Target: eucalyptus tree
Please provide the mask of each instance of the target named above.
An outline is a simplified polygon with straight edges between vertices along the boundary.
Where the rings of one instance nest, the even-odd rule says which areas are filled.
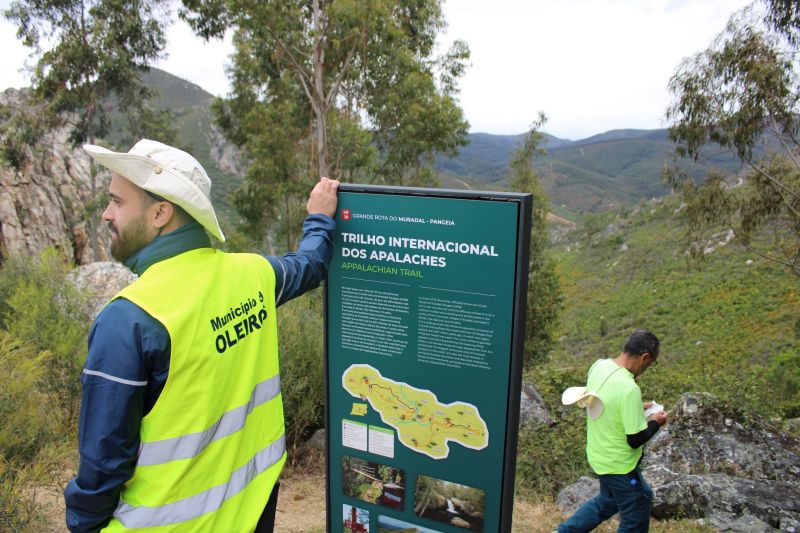
[[[701,258],[703,246],[698,238],[711,227],[726,226],[735,232],[737,241],[760,256],[788,267],[789,271],[800,277],[800,84],[798,27],[800,28],[797,2],[771,0],[757,3],[735,15],[707,49],[684,61],[678,68],[669,84],[674,99],[667,111],[670,137],[677,143],[676,155],[701,158],[711,145],[731,152],[742,162],[745,170],[741,180],[718,170],[712,171],[701,186],[689,179],[678,165],[667,166],[664,177],[683,197],[690,230],[689,251]]]
[[[148,69],[148,64],[161,55],[165,45],[166,3],[159,0],[14,0],[4,12],[5,17],[17,24],[17,35],[26,47],[31,48],[35,63],[31,77],[34,99],[51,118],[68,121],[70,128],[70,141],[76,146],[85,142],[93,143],[109,132],[110,114],[115,104],[119,111],[146,114],[150,111],[144,102],[153,94],[140,80],[140,75]],[[96,212],[98,205],[94,166],[92,166],[91,193],[87,206],[91,245],[97,260]],[[137,124],[142,128],[146,126],[139,120]]]
[[[548,238],[546,217],[549,210],[549,201],[542,189],[540,179],[534,169],[534,160],[547,154],[542,145],[546,138],[540,128],[546,123],[547,117],[540,112],[537,118],[512,154],[506,175],[510,188],[515,191],[533,194],[533,204],[530,243],[530,257],[527,300],[526,323],[525,364],[535,364],[544,362],[553,343],[553,333],[558,323],[559,313],[562,307],[563,297],[554,263],[545,254]]]
[[[432,159],[437,152],[452,154],[465,140],[468,125],[457,103],[457,80],[463,73],[470,51],[461,41],[440,57],[435,57],[436,38],[445,25],[439,0],[264,0],[183,0],[182,16],[205,38],[219,37],[232,28],[235,49],[229,71],[233,83],[230,98],[215,105],[217,117],[229,139],[242,146],[253,164],[235,202],[249,223],[263,226],[265,209],[271,208],[264,189],[306,189],[307,182],[319,175],[388,183],[432,183]]]

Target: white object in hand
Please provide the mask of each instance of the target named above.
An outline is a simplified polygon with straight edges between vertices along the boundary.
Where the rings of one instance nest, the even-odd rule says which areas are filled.
[[[652,404],[649,408],[645,410],[645,416],[648,417],[656,413],[664,411],[664,407],[656,402],[652,402]]]

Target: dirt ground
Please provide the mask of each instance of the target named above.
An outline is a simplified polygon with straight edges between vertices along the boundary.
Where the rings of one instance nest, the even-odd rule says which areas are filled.
[[[288,469],[282,477],[276,516],[275,533],[324,533],[326,524],[324,461],[317,465],[304,465],[302,469]],[[514,533],[547,532],[552,531],[552,526],[560,520],[560,515],[552,504],[533,504],[519,499],[515,502],[514,517]],[[46,525],[42,531],[46,533],[62,533],[67,532],[64,522],[63,486],[73,472],[64,472],[63,478],[51,486],[37,488],[34,492],[35,499],[46,520]]]
[[[275,533],[316,533],[325,531],[326,521],[326,504],[324,470],[324,463],[311,471],[302,473],[289,471],[281,480],[276,517]]]
[[[326,524],[324,459],[320,455],[312,461],[307,462],[301,468],[287,469],[282,476],[276,518],[275,533],[324,533]],[[517,495],[514,504],[512,533],[549,533],[565,518],[558,508],[551,501],[531,501]],[[52,486],[37,488],[34,492],[35,499],[46,520],[46,525],[40,530],[44,533],[62,533],[67,532],[64,522],[63,486],[72,475],[72,471],[65,471]],[[703,532],[714,531],[693,521],[670,523],[651,521],[651,531],[664,533]],[[596,530],[601,533],[609,533],[615,531],[619,523],[615,520],[610,520]]]

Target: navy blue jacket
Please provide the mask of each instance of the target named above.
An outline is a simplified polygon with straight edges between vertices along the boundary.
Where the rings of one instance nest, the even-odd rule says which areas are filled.
[[[167,380],[170,358],[170,338],[163,325],[129,300],[116,299],[103,308],[93,323],[88,337],[89,349],[82,377],[83,387],[78,435],[80,460],[77,476],[70,481],[65,490],[67,528],[74,533],[96,531],[107,525],[117,506],[122,486],[133,474],[140,442],[139,431],[142,419],[153,407]],[[332,254],[332,243],[335,221],[326,215],[314,214],[307,217],[303,226],[303,236],[297,252],[288,253],[280,257],[265,256],[274,269],[276,278],[276,305],[280,305],[318,286],[325,277]],[[210,246],[209,238],[201,226],[194,221],[168,234],[158,237],[124,263],[139,276],[151,265],[189,250]]]

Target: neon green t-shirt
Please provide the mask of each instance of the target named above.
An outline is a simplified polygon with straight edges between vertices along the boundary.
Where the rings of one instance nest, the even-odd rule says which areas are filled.
[[[640,390],[634,379],[634,375],[610,359],[604,359],[596,362],[589,371],[586,387],[597,394],[603,402],[604,409],[602,414],[596,421],[587,416],[587,446],[586,451],[589,464],[597,474],[625,474],[634,469],[640,460],[642,453],[642,447],[634,449],[629,446],[626,436],[640,432],[647,427]]]

